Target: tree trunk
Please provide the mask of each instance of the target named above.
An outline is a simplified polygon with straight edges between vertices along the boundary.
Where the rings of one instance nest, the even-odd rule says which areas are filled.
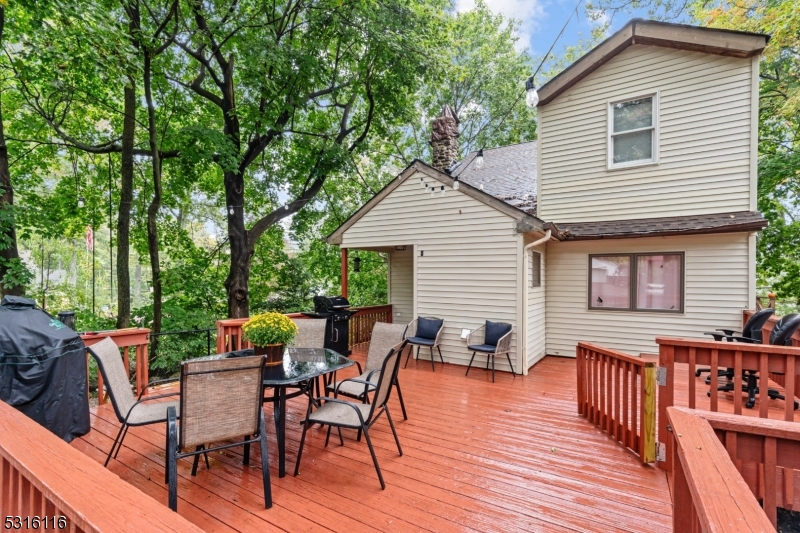
[[[134,167],[133,152],[135,136],[135,119],[136,107],[135,80],[131,77],[128,84],[124,89],[124,115],[122,139],[121,185],[117,229],[117,274],[118,282],[117,291],[118,299],[117,320],[116,327],[120,329],[130,327],[131,300],[129,265],[129,255],[130,243],[129,239],[131,210],[133,198],[133,191]]]
[[[243,213],[244,191],[244,181],[241,173],[225,172],[224,179],[226,194],[228,225],[228,231],[230,246],[230,265],[229,274],[225,282],[228,298],[228,318],[245,318],[249,316],[249,278],[252,253],[248,240],[248,234],[245,226]]]
[[[144,66],[143,71],[145,96],[147,104],[148,120],[148,135],[150,147],[152,154],[152,176],[154,189],[152,200],[147,211],[147,239],[152,273],[153,295],[153,325],[152,329],[154,333],[160,333],[162,324],[162,291],[160,279],[160,268],[157,217],[162,201],[161,168],[161,161],[158,149],[158,136],[155,112],[152,94],[151,81],[152,75],[150,50],[144,49]]]
[[[5,140],[1,97],[0,100],[0,195],[0,223],[3,223],[0,227],[0,295],[23,295],[24,287],[19,282],[13,282],[7,285],[3,282],[8,272],[13,269],[15,264],[20,264],[20,262],[13,213],[13,190],[11,184],[7,145]],[[5,8],[0,5],[0,43],[2,43],[5,17]],[[6,210],[9,210],[8,216],[4,217]],[[6,223],[1,222],[5,217]]]

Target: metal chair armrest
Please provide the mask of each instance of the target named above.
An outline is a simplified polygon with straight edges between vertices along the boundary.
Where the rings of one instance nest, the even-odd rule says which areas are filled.
[[[721,334],[723,333],[709,332],[704,332],[704,335],[708,335],[713,337],[715,342],[721,342],[727,335]]]
[[[728,338],[733,340],[733,341],[745,343],[756,344],[761,344],[758,340],[746,337],[733,335]]]
[[[358,361],[354,362],[356,363],[359,374],[360,376],[363,372],[362,367],[360,363]]]
[[[171,378],[151,381],[147,384],[145,388],[141,391],[137,400],[141,400],[142,397],[148,388],[152,388],[153,386],[167,383],[176,382],[180,381],[180,377],[174,377],[176,378]]]
[[[342,384],[346,382],[352,382],[356,383],[365,384],[365,389],[364,393],[367,394],[369,391],[369,387],[370,385],[374,386],[374,384],[369,381],[358,379],[360,378],[347,378],[337,383],[334,389],[334,394],[339,395],[339,389]],[[370,378],[372,374],[371,372]]]
[[[362,425],[364,425],[364,420],[361,414],[361,412],[355,404],[351,402],[329,397],[324,396],[316,398],[316,400],[319,404],[320,401],[338,403],[349,406],[355,410]]]
[[[742,333],[742,332],[738,330],[728,329],[715,329],[715,331],[722,332],[726,334],[727,335],[733,335],[736,333]]]

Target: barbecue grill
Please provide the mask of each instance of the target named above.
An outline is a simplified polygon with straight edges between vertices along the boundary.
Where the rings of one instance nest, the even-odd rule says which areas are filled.
[[[314,318],[326,319],[325,343],[324,346],[346,356],[350,354],[348,338],[349,334],[349,321],[355,311],[351,310],[349,302],[347,298],[343,296],[324,296],[318,295],[313,298],[314,306],[314,313],[302,313],[306,316]]]

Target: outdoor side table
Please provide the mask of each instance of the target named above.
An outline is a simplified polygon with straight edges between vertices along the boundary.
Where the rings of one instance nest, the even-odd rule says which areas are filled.
[[[274,394],[270,397],[265,397],[264,402],[273,402],[276,433],[276,440],[278,445],[279,477],[285,477],[285,444],[286,400],[305,394],[313,395],[313,386],[317,378],[354,365],[355,362],[330,349],[316,348],[301,348],[287,347],[285,351],[282,365],[267,366],[264,373],[264,388],[274,388]],[[198,358],[193,360],[202,360],[249,356],[255,355],[253,349],[245,349]],[[287,394],[287,387],[302,385],[298,390]]]

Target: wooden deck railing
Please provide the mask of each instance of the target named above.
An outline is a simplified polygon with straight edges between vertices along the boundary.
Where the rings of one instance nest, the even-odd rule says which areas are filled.
[[[392,322],[392,305],[383,305],[359,308],[350,320],[348,341],[350,346],[363,343],[369,342],[375,322]],[[217,321],[217,353],[243,349],[252,347],[242,336],[241,327],[249,318],[241,319],[226,319]],[[310,318],[300,313],[292,313],[285,315],[293,319],[305,319]]]
[[[676,453],[672,488],[673,502],[673,531],[677,533],[700,531],[705,532],[764,532],[776,529],[778,506],[792,509],[794,504],[794,475],[787,475],[800,465],[797,450],[800,445],[800,430],[795,423],[670,407],[666,411],[668,421],[672,429],[670,438]]]
[[[701,394],[711,391],[709,406],[711,412],[719,412],[718,369],[733,368],[733,391],[742,391],[742,370],[758,372],[760,376],[786,376],[782,381],[789,401],[785,402],[781,411],[771,409],[766,386],[760,386],[756,398],[758,416],[764,418],[781,413],[786,421],[795,419],[792,399],[800,388],[800,365],[797,359],[800,355],[800,348],[739,343],[717,342],[698,339],[656,338],[659,347],[659,365],[665,371],[665,381],[659,389],[658,398],[659,427],[658,440],[666,445],[666,460],[658,463],[661,468],[671,472],[673,460],[672,440],[668,438],[667,408],[675,405],[676,362],[687,364],[688,382],[688,408],[697,409],[697,388],[698,380],[695,376],[696,369],[701,367],[710,368],[710,385],[706,386],[702,380]],[[733,394],[733,410],[735,415],[742,414],[743,401],[741,392]]]
[[[4,528],[9,529],[81,532],[140,532],[145,531],[198,533],[202,531],[179,515],[169,510],[164,502],[158,502],[124,481],[95,461],[63,441],[17,410],[0,401],[0,517],[4,522]],[[11,529],[5,525],[6,517],[11,517]],[[13,527],[18,522],[21,527]]]
[[[377,322],[392,323],[392,305],[382,305],[359,308],[351,318],[349,326],[349,346],[353,346],[364,343],[369,342],[374,325]]]
[[[650,463],[656,460],[655,435],[656,368],[654,363],[613,350],[588,343],[579,343],[576,350],[577,372],[578,412],[608,434],[612,438],[638,455],[643,463]]]

